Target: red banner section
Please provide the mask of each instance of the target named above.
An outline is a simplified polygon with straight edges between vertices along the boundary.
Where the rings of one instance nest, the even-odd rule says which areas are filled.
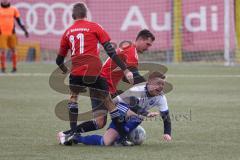
[[[138,31],[145,28],[149,29],[156,35],[156,41],[151,49],[156,50],[166,50],[172,48],[172,29],[173,25],[172,10],[173,6],[169,0],[161,0],[141,1],[137,0],[125,1],[111,1],[107,0],[95,1],[88,0],[86,3],[90,11],[88,15],[90,20],[100,23],[110,35],[113,41],[117,43],[124,40],[134,40]],[[183,34],[183,50],[188,51],[208,51],[223,50],[224,46],[224,0],[195,0],[194,2],[187,0],[182,0],[183,2],[182,6],[183,20],[181,29]],[[33,1],[29,0],[22,1],[18,0],[12,0],[14,6],[16,6],[20,11],[23,21],[27,26],[30,33],[31,41],[40,41],[42,48],[51,49],[58,49],[61,36],[66,28],[72,24],[71,14],[72,4],[77,1],[73,0],[60,0],[56,1],[50,0]],[[231,29],[230,38],[233,43],[235,35],[234,29]],[[20,39],[23,41],[28,41],[22,37],[21,32],[18,28],[17,32],[20,34]],[[232,27],[234,26],[234,18],[231,18],[230,22]],[[234,10],[231,10],[231,14],[233,15]],[[230,0],[232,5],[233,7],[233,0]]]

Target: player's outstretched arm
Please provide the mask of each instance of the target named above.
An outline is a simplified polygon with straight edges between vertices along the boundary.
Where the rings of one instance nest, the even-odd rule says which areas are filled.
[[[106,41],[103,45],[104,48],[108,55],[121,69],[122,70],[123,70],[125,76],[128,81],[132,84],[134,83],[133,77],[133,73],[128,70],[126,66],[120,59],[116,53],[115,49],[113,47],[109,41],[107,43]]]

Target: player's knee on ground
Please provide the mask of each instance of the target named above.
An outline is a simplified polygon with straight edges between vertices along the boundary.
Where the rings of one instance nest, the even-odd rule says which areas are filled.
[[[103,116],[96,118],[96,123],[98,127],[98,129],[99,129],[103,128],[106,124],[107,120],[107,116]]]
[[[104,146],[111,146],[112,144],[112,142],[108,141],[104,141]]]
[[[111,146],[118,137],[119,136],[118,132],[114,129],[113,128],[109,128],[106,132],[103,137],[103,141],[105,146]]]

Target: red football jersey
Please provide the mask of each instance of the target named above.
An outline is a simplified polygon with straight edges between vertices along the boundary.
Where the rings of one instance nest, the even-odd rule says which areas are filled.
[[[83,76],[85,75],[90,76],[95,76],[100,74],[102,66],[101,59],[100,61],[99,55],[98,46],[97,48],[98,43],[104,44],[105,42],[110,41],[110,37],[102,27],[96,23],[85,20],[77,20],[73,25],[66,30],[62,37],[61,42],[60,48],[59,55],[66,56],[69,49],[71,50],[71,56],[72,64],[71,73],[72,75]]]
[[[124,74],[122,70],[117,66],[115,62],[112,61],[112,59],[108,58],[104,64],[101,72],[101,76],[106,78],[109,88],[109,92],[112,94],[116,92],[117,90],[117,85],[119,82],[124,76]],[[138,56],[135,45],[131,45],[127,47],[122,49],[120,48],[117,49],[117,54],[121,60],[125,63],[127,67],[138,67]]]

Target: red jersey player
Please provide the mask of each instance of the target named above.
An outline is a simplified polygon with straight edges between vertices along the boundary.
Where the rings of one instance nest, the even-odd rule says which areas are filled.
[[[119,82],[123,77],[124,76],[122,71],[121,70],[112,60],[108,59],[107,59],[103,67],[101,74],[101,76],[105,77],[108,83],[109,91],[112,95],[116,93],[117,91],[117,85]],[[117,49],[117,53],[121,60],[125,62],[125,63],[128,67],[132,67],[137,68],[138,66],[138,55],[136,50],[136,46],[133,44],[129,44],[127,45]]]
[[[152,44],[155,39],[154,35],[149,31],[149,30],[145,29],[139,32],[136,38],[136,39],[135,43],[128,43],[128,45],[127,46],[123,46],[117,49],[117,54],[120,58],[133,73],[134,77],[134,84],[140,83],[145,81],[145,80],[138,72],[138,53],[141,53],[147,50]],[[116,64],[111,58],[107,59],[103,66],[102,73],[101,71],[101,76],[107,79],[107,82],[109,90],[112,96],[115,96],[117,92],[117,86],[120,80],[124,77],[124,73],[123,72]],[[77,126],[76,132],[87,132],[103,128],[106,124],[107,120],[107,116],[100,116],[92,120],[85,122],[84,122]],[[100,103],[93,99],[92,104],[93,108],[97,108],[95,107]]]
[[[126,77],[130,83],[133,83],[133,74],[127,69],[125,64],[120,60],[110,42],[110,37],[102,27],[96,23],[92,22],[86,20],[87,10],[85,4],[81,3],[76,3],[73,8],[73,12],[72,16],[75,21],[73,25],[68,28],[63,35],[61,41],[60,50],[56,60],[57,65],[59,66],[64,73],[68,73],[68,68],[64,64],[64,59],[70,49],[71,51],[71,57],[72,65],[70,74],[69,79],[71,94],[70,101],[68,105],[69,110],[70,130],[65,132],[60,132],[57,136],[62,137],[60,136],[69,137],[65,135],[72,135],[75,131],[77,123],[78,109],[78,104],[77,102],[79,93],[83,87],[89,87],[90,91],[91,98],[100,99],[109,112],[120,133],[121,134],[125,134],[120,120],[120,111],[116,109],[116,108],[109,95],[107,82],[101,75],[100,77],[100,72],[102,67],[97,48],[98,43],[101,43],[109,56],[123,71]]]
[[[127,43],[127,45],[123,45],[119,48],[117,49],[117,53],[120,58],[126,65],[134,74],[134,84],[140,83],[144,81],[145,81],[143,77],[142,78],[138,72],[138,53],[141,53],[147,50],[152,44],[155,39],[154,35],[149,31],[150,30],[145,29],[139,32],[136,39],[135,43]],[[110,59],[107,59],[104,65],[102,70],[101,75],[106,78],[109,87],[109,91],[111,94],[113,96],[117,94],[117,86],[121,79],[124,78],[124,75],[120,68]]]

